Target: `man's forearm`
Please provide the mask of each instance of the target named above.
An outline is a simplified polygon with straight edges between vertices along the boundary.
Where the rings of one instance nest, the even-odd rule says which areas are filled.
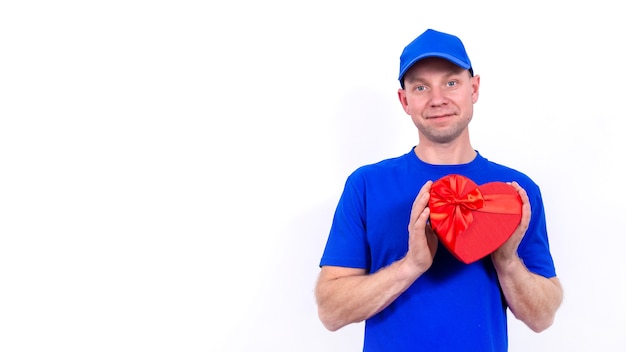
[[[546,329],[552,325],[557,310],[562,302],[563,292],[558,278],[547,278],[533,273],[528,270],[520,259],[516,259],[505,264],[495,264],[499,280],[508,305],[511,311],[517,319],[521,320],[535,332],[540,332]]]
[[[407,269],[401,260],[373,274],[360,273],[353,275],[345,275],[345,268],[326,268],[322,270],[316,289],[316,297],[318,304],[318,311],[321,321],[327,329],[334,331],[348,324],[362,321],[380,312],[390,304],[416,280],[415,273]]]

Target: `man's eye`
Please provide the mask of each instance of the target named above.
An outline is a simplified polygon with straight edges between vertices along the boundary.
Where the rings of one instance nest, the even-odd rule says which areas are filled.
[[[426,87],[424,86],[416,86],[415,89],[417,91],[422,91],[426,90]]]
[[[447,85],[448,87],[452,87],[456,85],[458,83],[455,81],[450,81],[446,83],[448,84]]]

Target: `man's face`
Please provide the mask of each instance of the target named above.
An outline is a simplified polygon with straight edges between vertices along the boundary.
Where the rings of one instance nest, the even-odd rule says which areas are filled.
[[[436,58],[427,58],[416,63],[406,74],[404,78],[405,88],[398,91],[400,101],[406,113],[410,115],[420,134],[420,140],[425,139],[433,143],[443,144],[453,142],[462,134],[467,132],[467,127],[472,118],[473,112],[473,104],[477,101],[480,80],[479,76],[472,77],[468,71],[444,59]]]

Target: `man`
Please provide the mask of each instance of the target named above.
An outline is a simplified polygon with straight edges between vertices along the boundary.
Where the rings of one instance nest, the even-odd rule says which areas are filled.
[[[555,314],[562,301],[562,292],[549,247],[544,209],[539,187],[523,173],[488,160],[472,148],[468,128],[479,93],[480,77],[474,73],[463,43],[455,36],[429,29],[406,46],[401,56],[398,97],[405,112],[410,115],[418,131],[419,143],[405,155],[358,168],[348,178],[337,207],[328,239],[320,264],[321,270],[315,291],[320,320],[328,330],[335,331],[348,324],[365,321],[364,351],[506,351],[508,347],[506,309],[537,333],[552,325]],[[479,185],[495,181],[510,183],[517,191],[522,201],[521,221],[511,237],[490,255],[470,264],[459,261],[441,244],[430,226],[428,201],[432,182],[448,174],[461,174]]]

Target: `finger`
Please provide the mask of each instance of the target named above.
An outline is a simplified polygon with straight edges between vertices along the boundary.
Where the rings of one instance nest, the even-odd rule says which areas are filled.
[[[428,202],[428,201],[430,194],[430,190],[432,183],[432,181],[427,181],[421,188],[413,203],[413,209],[417,206],[421,205],[425,206]]]
[[[508,183],[509,184],[515,188],[515,189],[518,193],[521,199],[523,204],[529,204],[529,199],[527,193],[516,181],[513,181]]]
[[[415,228],[419,230],[421,232],[426,230],[426,228],[430,213],[430,209],[426,206],[421,212],[415,223]]]
[[[525,232],[531,217],[531,210],[529,198],[527,193],[517,182],[514,181],[510,183],[517,191],[522,201],[522,217],[520,223],[520,225]]]
[[[430,209],[427,207],[420,212],[415,221],[411,223],[409,230],[409,235],[411,239],[411,242],[417,240],[418,242],[427,241],[427,237],[422,236],[425,234],[427,235],[427,229],[428,227],[427,223],[430,213]],[[422,247],[419,244],[418,247]]]
[[[420,190],[413,203],[411,213],[411,223],[414,223],[417,219],[421,215],[423,211],[427,206],[429,200],[430,194],[430,189],[433,181],[427,181]]]

